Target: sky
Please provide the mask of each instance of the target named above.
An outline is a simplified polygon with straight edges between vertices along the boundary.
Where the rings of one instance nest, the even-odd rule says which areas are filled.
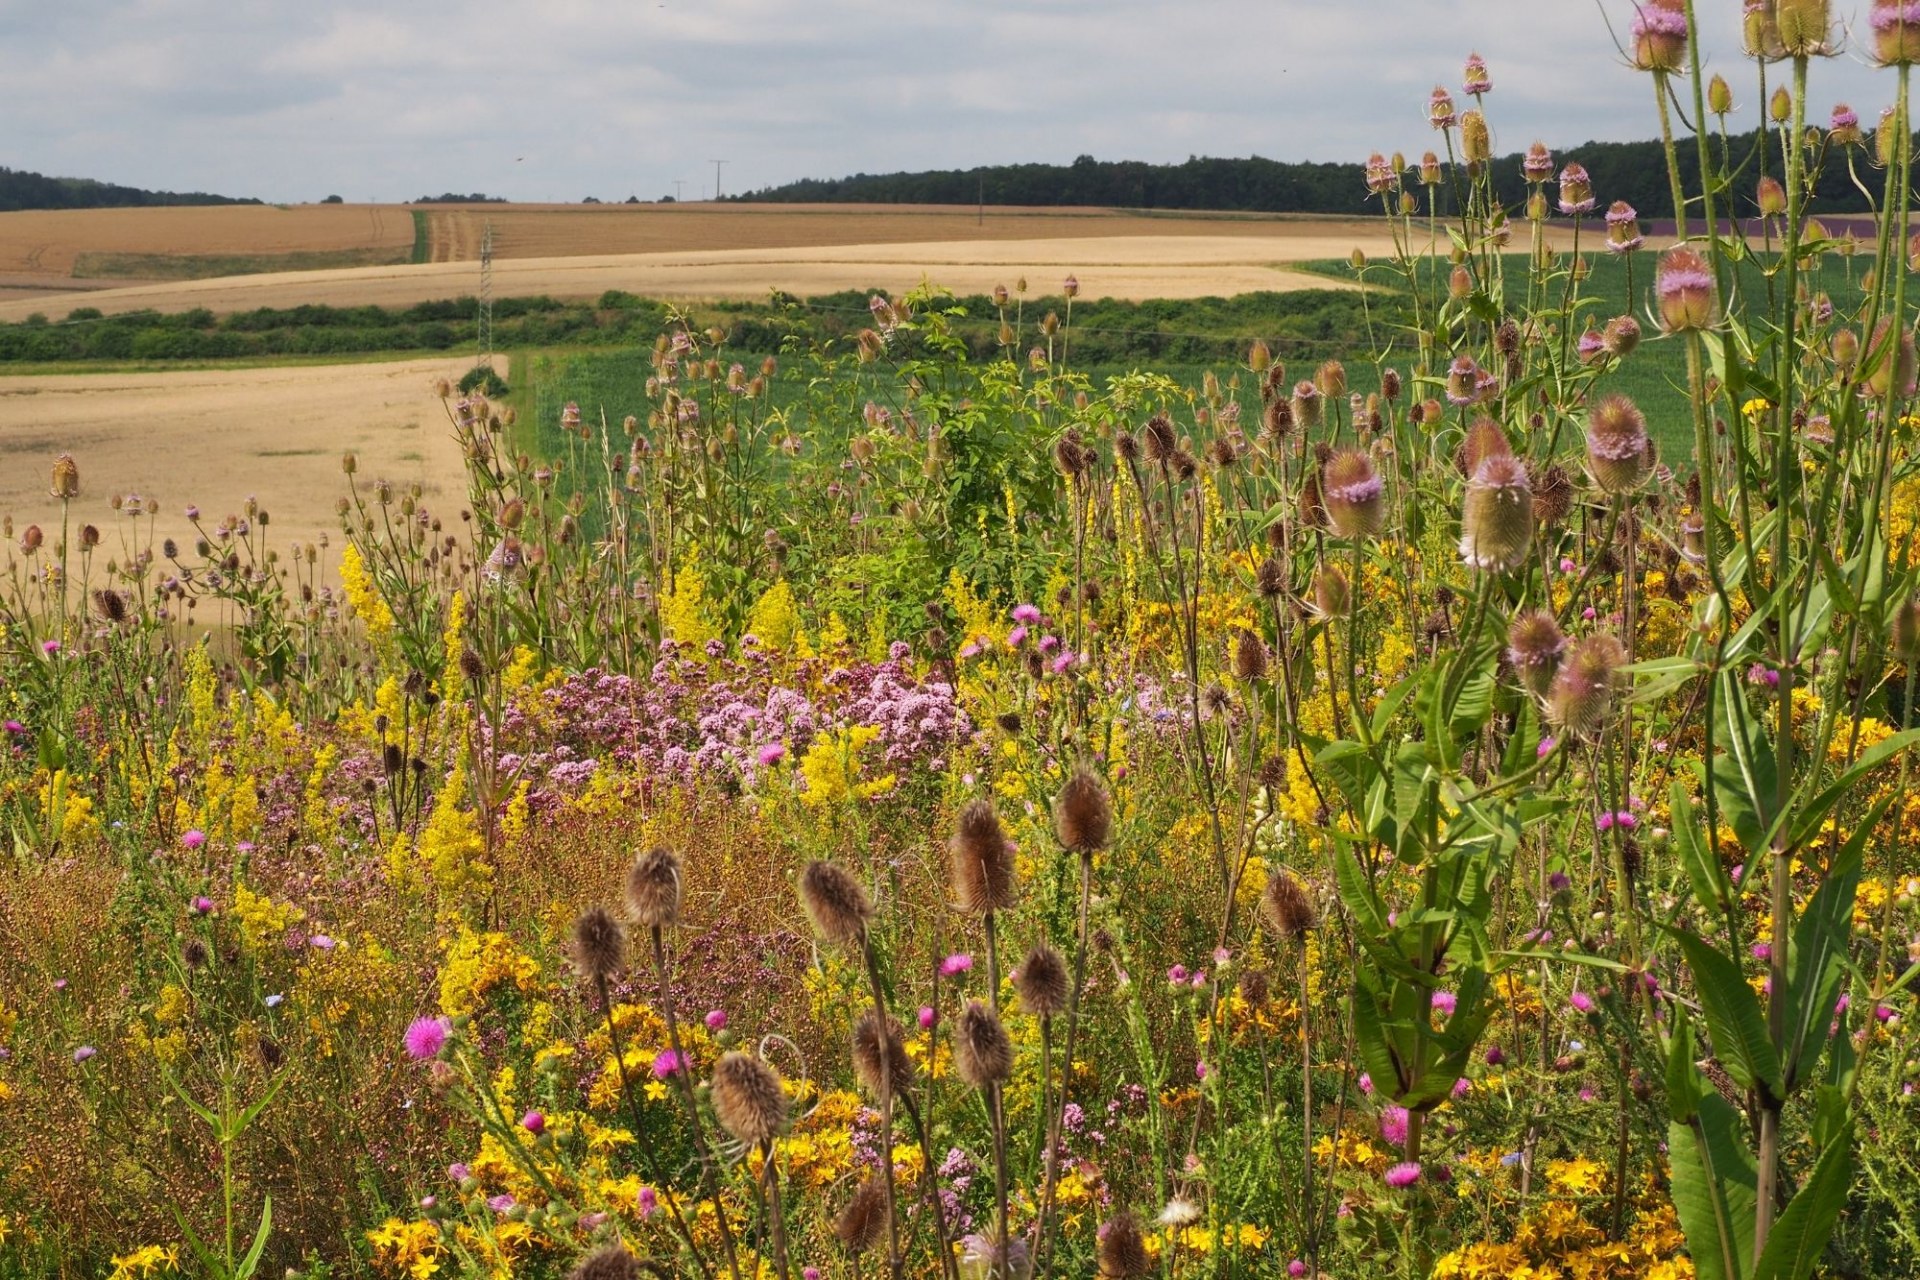
[[[716,170],[726,195],[801,178],[1073,159],[1180,161],[1194,154],[1360,162],[1370,151],[1419,153],[1436,143],[1423,112],[1436,83],[1457,90],[1466,53],[1484,55],[1496,85],[1486,104],[1497,152],[1656,136],[1650,80],[1627,66],[1608,29],[1626,39],[1631,0],[706,0],[0,0],[0,166],[170,190],[201,190],[287,203],[341,197],[389,202],[455,190],[537,201],[712,196]],[[1871,70],[1845,30],[1864,23],[1865,0],[1834,5],[1841,55],[1814,65],[1809,96],[1814,119],[1844,99],[1870,124],[1893,95],[1892,72]],[[1739,0],[1698,0],[1705,51],[1747,109],[1757,105],[1755,69],[1738,51]]]

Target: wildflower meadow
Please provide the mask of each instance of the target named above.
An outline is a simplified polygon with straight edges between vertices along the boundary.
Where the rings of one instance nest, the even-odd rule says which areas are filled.
[[[1635,211],[1536,144],[1520,208],[1493,197],[1490,134],[1500,68],[1470,56],[1424,104],[1432,150],[1368,163],[1366,193],[1401,251],[1348,264],[1352,279],[1409,300],[1360,350],[1303,364],[1278,342],[1194,380],[1075,364],[1074,282],[1011,281],[991,298],[1000,345],[981,359],[938,287],[873,300],[870,326],[761,359],[678,311],[647,352],[644,403],[572,406],[537,430],[478,394],[438,391],[467,463],[467,492],[436,499],[341,462],[338,534],[286,543],[257,502],[191,515],[193,543],[155,537],[156,498],[90,489],[84,448],[47,460],[60,526],[6,526],[0,619],[0,1277],[701,1277],[1269,1276],[1721,1280],[1920,1275],[1920,801],[1912,784],[1920,642],[1911,67],[1920,59],[1920,4],[1875,0],[1845,33],[1824,0],[1748,4],[1746,84],[1700,68],[1690,0],[1647,0],[1615,24],[1664,139],[1673,207]],[[1885,81],[1884,115],[1808,101],[1808,67],[1843,47]],[[1833,170],[1853,172],[1878,208],[1872,229],[1828,229],[1808,193]],[[1624,265],[1631,308],[1604,311],[1582,286],[1598,261]],[[1665,408],[1634,389],[1659,360]]]

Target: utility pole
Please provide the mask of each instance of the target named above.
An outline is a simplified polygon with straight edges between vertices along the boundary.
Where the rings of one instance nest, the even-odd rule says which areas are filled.
[[[713,198],[716,202],[721,199],[721,167],[729,161],[721,159],[716,159],[711,162],[715,165],[715,180]]]
[[[674,179],[674,184],[676,188],[675,199],[677,204],[683,202],[683,189],[686,181],[682,179]]]

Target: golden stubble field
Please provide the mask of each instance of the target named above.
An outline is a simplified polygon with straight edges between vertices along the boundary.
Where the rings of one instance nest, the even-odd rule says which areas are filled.
[[[60,526],[60,503],[49,494],[49,468],[59,452],[71,452],[81,469],[83,489],[72,508],[73,530],[89,522],[102,532],[100,557],[124,559],[134,547],[171,536],[190,548],[196,532],[184,510],[195,503],[209,531],[255,496],[270,515],[271,543],[285,555],[291,542],[330,536],[337,554],[340,525],[334,502],[348,491],[340,457],[351,450],[359,459],[358,482],[387,478],[397,486],[419,482],[426,505],[453,523],[466,497],[463,463],[433,382],[465,372],[472,359],[440,357],[354,365],[0,377],[0,512],[11,516],[16,540],[28,523],[39,523],[52,541]],[[136,521],[111,508],[111,497],[135,492],[155,503],[157,517]],[[0,548],[0,564],[12,551],[12,543]]]

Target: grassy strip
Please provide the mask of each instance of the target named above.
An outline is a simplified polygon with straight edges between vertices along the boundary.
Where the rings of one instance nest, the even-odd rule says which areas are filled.
[[[79,279],[191,280],[268,273],[393,265],[408,261],[404,251],[388,248],[359,248],[250,255],[217,254],[199,255],[93,252],[77,254],[72,274]]]
[[[411,264],[423,264],[430,261],[430,232],[429,217],[427,211],[415,209],[411,212],[414,234],[410,260]]]

